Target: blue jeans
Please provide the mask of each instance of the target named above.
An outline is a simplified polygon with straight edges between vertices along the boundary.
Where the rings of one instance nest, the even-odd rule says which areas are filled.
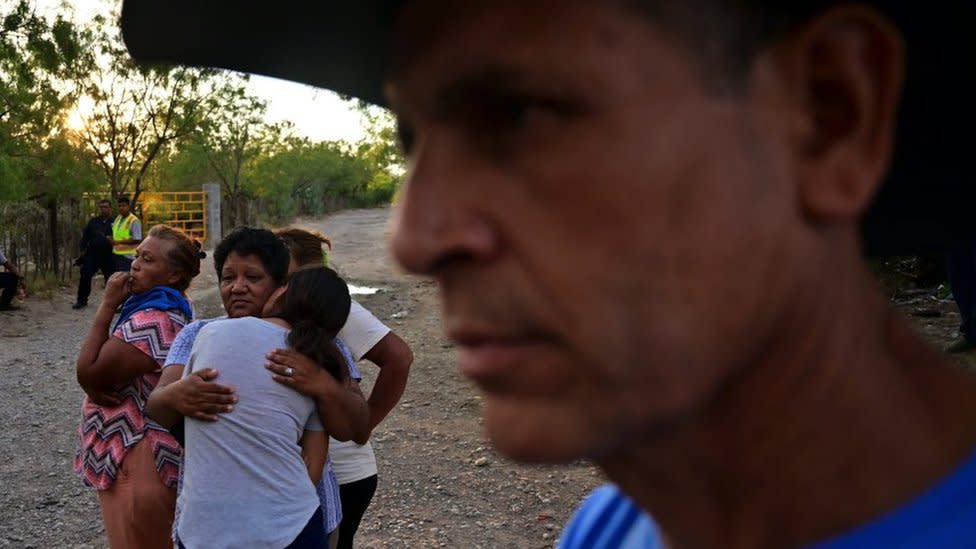
[[[320,506],[315,512],[304,528],[298,535],[285,549],[321,549],[327,547],[327,538],[323,524],[323,515]],[[181,541],[177,540],[177,545],[179,549],[187,549]]]

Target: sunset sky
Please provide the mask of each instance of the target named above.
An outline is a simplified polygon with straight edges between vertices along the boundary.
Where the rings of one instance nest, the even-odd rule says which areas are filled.
[[[251,76],[250,87],[255,94],[268,101],[268,122],[291,121],[294,125],[296,133],[317,140],[343,140],[355,142],[364,136],[363,120],[360,115],[345,102],[332,92],[281,80],[257,76]],[[122,0],[76,0],[66,2],[74,12],[72,20],[82,24],[93,19],[96,14],[107,15]],[[49,17],[57,13],[64,13],[59,0],[33,0],[39,12]],[[69,125],[77,126],[83,123],[86,107],[83,101],[77,110],[69,115]]]

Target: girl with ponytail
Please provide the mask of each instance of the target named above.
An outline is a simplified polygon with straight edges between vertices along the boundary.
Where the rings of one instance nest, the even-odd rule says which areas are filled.
[[[323,267],[298,271],[290,279],[279,299],[272,296],[267,307],[271,309],[271,315],[287,322],[292,326],[287,338],[289,347],[305,355],[323,368],[339,381],[343,381],[350,375],[345,362],[334,341],[339,331],[345,323],[351,306],[351,299],[345,282],[331,269]]]

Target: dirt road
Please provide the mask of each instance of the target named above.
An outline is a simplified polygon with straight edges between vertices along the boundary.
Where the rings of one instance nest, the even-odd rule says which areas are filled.
[[[385,237],[389,209],[347,211],[319,220],[300,220],[295,224],[327,233],[335,243],[331,263],[353,285],[381,288],[381,292],[356,298],[410,343],[416,356],[409,384],[401,403],[372,436],[380,471],[379,489],[360,530],[358,547],[540,548],[552,547],[562,525],[582,496],[600,481],[593,468],[585,464],[557,468],[517,466],[496,455],[482,437],[478,393],[455,372],[452,349],[442,335],[436,293],[431,283],[406,277],[395,269],[386,252]],[[23,311],[0,314],[0,472],[0,547],[105,547],[95,492],[85,488],[71,471],[82,393],[74,380],[74,360],[94,307],[75,312],[70,307],[74,288],[66,288],[51,301],[29,301]],[[213,316],[221,311],[210,260],[190,291],[200,316]],[[363,367],[367,391],[377,370],[366,363]],[[92,303],[100,300],[101,285],[97,278]]]
[[[358,547],[551,548],[563,523],[582,496],[600,480],[593,468],[584,464],[558,468],[517,466],[497,456],[482,438],[479,395],[454,371],[453,350],[442,335],[434,285],[402,275],[389,259],[384,246],[389,209],[345,211],[320,220],[299,220],[296,224],[326,232],[336,242],[331,261],[351,284],[380,288],[381,292],[358,299],[411,344],[416,356],[409,385],[401,403],[372,437],[380,469],[380,482],[375,501],[364,519]],[[95,493],[85,488],[71,471],[82,394],[74,379],[74,360],[94,307],[77,312],[70,309],[74,288],[65,288],[51,301],[30,300],[24,310],[0,315],[0,548],[105,547]],[[953,337],[959,318],[944,291],[910,291],[898,293],[892,303],[913,317],[920,331],[940,346]],[[212,265],[209,259],[190,291],[201,317],[221,314]],[[367,389],[376,369],[363,365]],[[92,303],[100,299],[100,283],[96,282]],[[973,355],[962,355],[965,362],[974,365]]]

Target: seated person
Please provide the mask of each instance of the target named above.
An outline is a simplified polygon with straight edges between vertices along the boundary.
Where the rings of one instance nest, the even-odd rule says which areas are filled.
[[[213,321],[200,330],[183,375],[189,376],[198,368],[218,368],[223,382],[234,387],[240,401],[215,423],[186,417],[183,480],[177,503],[176,533],[182,546],[189,549],[249,546],[258,547],[324,547],[326,543],[320,504],[315,487],[323,471],[328,441],[317,416],[316,401],[270,379],[264,367],[266,353],[284,344],[310,357],[341,382],[348,374],[343,358],[333,340],[349,314],[350,298],[344,281],[331,269],[321,268],[297,272],[287,285],[271,296],[273,316],[263,319],[248,317]]]

